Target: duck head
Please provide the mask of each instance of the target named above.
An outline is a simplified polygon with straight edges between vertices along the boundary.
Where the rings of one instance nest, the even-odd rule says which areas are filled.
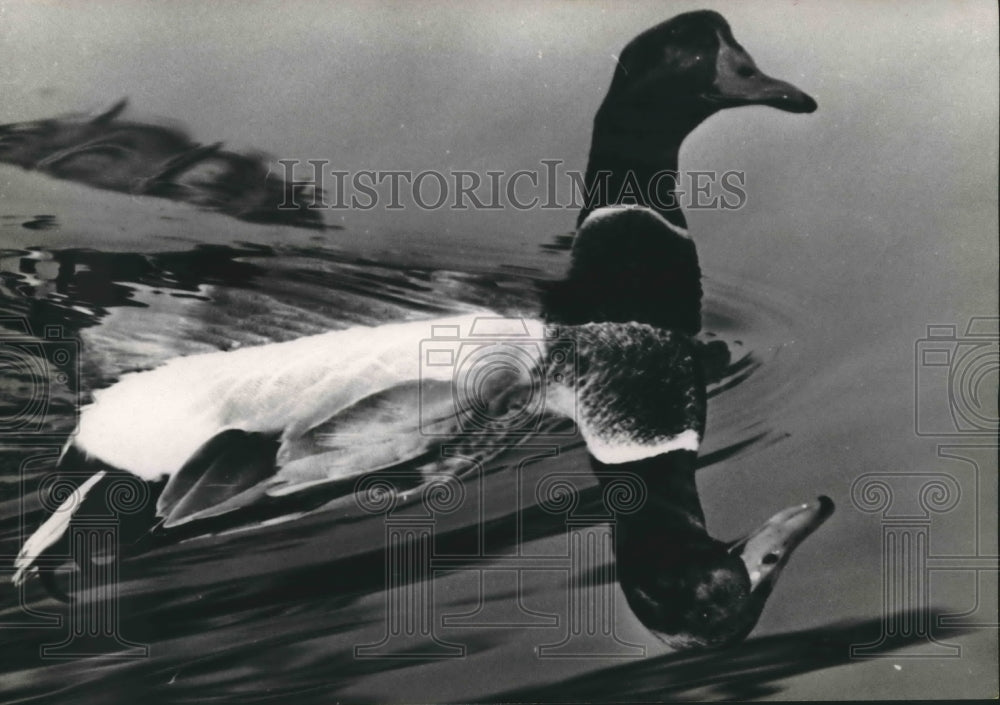
[[[670,202],[675,183],[662,179],[655,184],[659,196],[655,201],[645,189],[656,172],[677,170],[677,158],[682,140],[703,121],[722,109],[751,105],[763,105],[794,113],[810,113],[817,109],[816,101],[792,84],[771,77],[760,71],[747,51],[736,41],[726,20],[714,11],[697,11],[679,15],[638,35],[621,51],[609,91],[596,116],[586,183],[588,194],[596,187],[601,170],[611,173],[606,195],[588,204],[580,214],[579,225],[594,207],[615,204],[629,170],[637,177],[640,204],[656,208],[681,227],[685,226],[679,208],[664,208],[657,205]]]
[[[0,125],[0,162],[10,163],[28,169],[32,168],[54,148],[59,149],[86,138],[90,134],[86,124],[63,125],[57,120],[47,119],[31,122]]]
[[[56,119],[45,119],[28,122],[0,125],[0,162],[10,163],[28,169],[33,169],[46,157],[65,149],[80,145],[99,136],[121,113],[127,105],[127,100],[121,100],[106,111],[95,117],[87,119],[72,118]]]
[[[818,107],[814,100],[792,84],[768,76],[759,69],[750,55],[735,39],[727,22],[720,14],[710,11],[698,11],[679,15],[642,33],[630,42],[621,52],[612,82],[599,114],[598,119],[634,120],[643,128],[654,126],[658,118],[666,118],[668,127],[674,127],[681,118],[699,122],[722,109],[747,105],[764,105],[795,113],[811,113]]]
[[[815,501],[794,506],[777,513],[751,534],[737,541],[726,543],[712,539],[702,531],[681,531],[669,536],[658,535],[656,547],[650,541],[636,545],[635,526],[626,526],[625,537],[621,538],[618,566],[622,589],[633,611],[645,626],[671,647],[681,649],[723,647],[740,642],[752,631],[779,576],[795,548],[833,513],[834,505],[829,498],[821,496]]]
[[[603,486],[622,470],[641,479],[645,488],[643,505],[633,513],[616,515],[615,561],[620,586],[634,614],[650,631],[674,649],[722,647],[740,642],[752,631],[777,580],[795,549],[833,513],[835,505],[827,496],[780,511],[742,539],[726,542],[712,538],[707,531],[695,480],[698,463],[695,451],[676,451],[616,466],[602,463],[591,456],[590,462]]]

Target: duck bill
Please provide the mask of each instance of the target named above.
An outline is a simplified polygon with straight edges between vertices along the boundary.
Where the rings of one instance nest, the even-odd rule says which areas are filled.
[[[763,105],[794,113],[812,113],[818,108],[814,99],[790,83],[770,77],[758,70],[751,57],[740,47],[729,44],[723,41],[718,52],[716,64],[716,78],[713,92],[705,96],[708,101],[724,107],[736,107],[744,105]]]
[[[793,551],[834,513],[834,502],[827,497],[821,496],[815,501],[787,508],[776,514],[755,531],[730,546],[730,553],[739,555],[746,567],[751,583],[751,594],[761,599],[767,598],[782,569],[787,563]]]

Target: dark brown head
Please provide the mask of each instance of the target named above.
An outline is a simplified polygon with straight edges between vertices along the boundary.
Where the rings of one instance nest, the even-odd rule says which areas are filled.
[[[682,14],[645,31],[626,45],[618,58],[611,86],[596,116],[585,184],[584,205],[578,217],[578,227],[593,210],[602,206],[631,203],[652,207],[675,225],[685,227],[685,218],[675,195],[679,153],[683,139],[703,121],[723,109],[749,105],[763,105],[794,113],[810,113],[817,108],[816,102],[795,86],[762,73],[748,52],[736,41],[726,20],[714,11],[699,11]]]
[[[599,119],[615,118],[628,120],[642,127],[652,127],[661,116],[678,120],[685,118],[699,122],[718,110],[745,105],[764,105],[795,113],[812,113],[818,106],[813,99],[791,84],[768,76],[759,69],[750,55],[735,39],[727,22],[720,14],[710,11],[697,11],[679,15],[644,32],[631,41],[621,52],[611,86],[600,112]]]

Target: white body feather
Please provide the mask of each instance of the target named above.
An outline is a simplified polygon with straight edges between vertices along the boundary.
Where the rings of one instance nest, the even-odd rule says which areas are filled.
[[[280,432],[283,446],[369,395],[402,383],[423,379],[450,381],[455,369],[450,367],[421,365],[421,342],[431,337],[435,326],[456,326],[465,335],[478,316],[464,315],[447,318],[380,325],[376,327],[360,326],[281,343],[174,359],[154,370],[129,374],[111,387],[96,393],[94,403],[81,411],[79,429],[74,441],[81,450],[107,463],[150,480],[175,473],[202,444],[221,431],[234,428],[252,432]],[[536,340],[542,338],[542,323],[528,320],[529,335]]]

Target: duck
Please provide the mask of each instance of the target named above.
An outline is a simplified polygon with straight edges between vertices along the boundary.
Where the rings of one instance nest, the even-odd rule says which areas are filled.
[[[647,502],[636,512],[616,518],[615,559],[618,579],[631,610],[654,635],[676,649],[723,647],[748,636],[791,553],[833,513],[833,502],[825,496],[781,511],[743,538],[721,542],[708,533],[695,479],[707,408],[701,329],[701,269],[682,209],[673,198],[681,142],[702,122],[723,109],[760,104],[791,113],[812,113],[817,103],[800,89],[762,73],[718,12],[698,11],[676,16],[638,35],[620,53],[608,93],[596,114],[585,185],[592,196],[580,212],[566,277],[543,293],[539,317],[508,318],[486,310],[435,319],[359,326],[285,342],[177,358],[151,370],[127,374],[81,409],[78,428],[65,447],[57,469],[92,472],[26,542],[15,562],[16,586],[35,573],[54,592],[54,570],[43,559],[61,549],[74,516],[106,501],[98,488],[123,476],[157,486],[153,528],[167,533],[276,501],[308,496],[312,491],[434,453],[435,445],[465,432],[498,430],[482,423],[516,424],[545,415],[571,419],[585,442],[588,461],[602,484],[625,472],[643,481]],[[429,364],[433,351],[448,353],[443,364]],[[492,364],[488,347],[467,342],[494,340]]]
[[[260,154],[239,154],[222,149],[223,142],[204,144],[193,141],[181,128],[119,119],[128,106],[128,99],[121,99],[105,111],[90,119],[48,119],[0,126],[0,160],[56,178],[79,182],[95,188],[181,201],[250,222],[283,224],[316,229],[326,229],[319,211],[288,205],[304,203],[311,195],[304,184],[288,184],[269,169],[267,157]]]
[[[674,649],[720,648],[740,642],[754,629],[777,579],[795,549],[834,513],[834,502],[827,496],[779,511],[754,531],[737,540],[721,541],[709,535],[696,485],[697,453],[706,427],[706,367],[710,351],[700,342],[702,289],[699,260],[677,192],[681,143],[696,128],[720,110],[757,104],[800,115],[816,111],[816,101],[794,85],[765,75],[735,38],[727,21],[715,11],[683,13],[638,35],[621,50],[609,89],[595,116],[585,183],[587,201],[579,213],[568,274],[543,293],[543,314],[550,325],[585,327],[599,321],[606,327],[608,367],[618,379],[596,387],[590,382],[577,392],[579,405],[626,415],[630,424],[623,428],[620,418],[601,419],[600,428],[624,430],[625,439],[599,443],[588,437],[589,462],[604,486],[625,471],[642,480],[647,497],[638,511],[615,517],[617,580],[632,611],[651,632]],[[656,331],[659,345],[635,336],[638,330]],[[605,392],[590,403],[587,398],[597,387]]]
[[[20,123],[0,125],[0,161],[13,164],[25,169],[34,169],[48,156],[72,149],[98,138],[116,119],[126,108],[127,102],[122,99],[97,116],[84,119],[79,116],[61,119],[50,118]]]
[[[119,119],[129,105],[127,99],[122,99],[91,119],[50,119],[0,126],[0,159],[59,178],[81,181],[102,188],[132,192],[136,183],[155,179],[158,172],[182,157],[184,161],[193,162],[217,149],[219,144],[206,148],[194,142],[182,130],[172,127],[123,121]],[[100,160],[101,168],[95,168],[98,162],[89,160]]]

